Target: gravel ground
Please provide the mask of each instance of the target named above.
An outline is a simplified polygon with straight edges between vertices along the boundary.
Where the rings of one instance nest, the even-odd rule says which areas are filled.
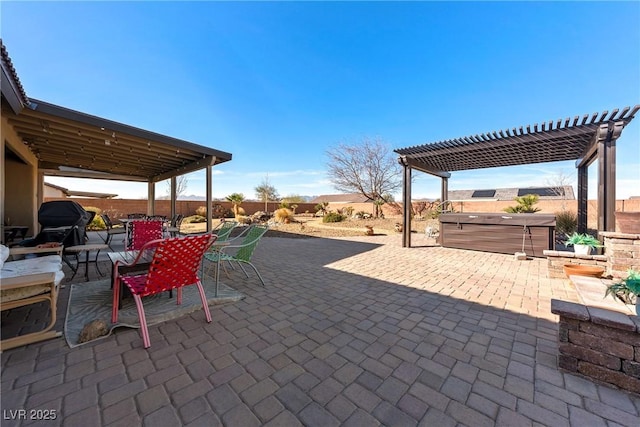
[[[272,224],[266,236],[270,236],[292,238],[300,238],[323,237],[327,238],[338,237],[360,236],[365,235],[366,226],[373,226],[374,234],[379,235],[400,234],[395,229],[396,224],[402,224],[402,218],[366,219],[349,219],[336,223],[323,223],[321,218],[317,218],[301,215],[295,217],[295,220],[289,224]],[[438,220],[426,220],[414,219],[412,222],[412,231],[420,233],[424,233],[426,226],[438,227]],[[183,232],[199,232],[204,231],[204,224],[187,224],[182,227]]]
[[[373,226],[374,235],[399,235],[400,231],[396,231],[396,225],[402,225],[402,217],[362,219],[349,219],[336,223],[323,223],[322,218],[318,218],[308,215],[296,215],[293,221],[289,224],[277,223],[270,223],[270,229],[265,236],[292,238],[309,238],[318,237],[323,238],[361,236],[366,235],[366,226]],[[424,233],[425,229],[430,226],[435,230],[439,230],[439,223],[437,219],[414,219],[412,221],[412,233]],[[206,223],[182,223],[181,230],[182,234],[201,233],[206,230]],[[239,234],[242,229],[237,229],[232,232],[232,236]],[[214,228],[218,223],[218,219],[213,220]],[[98,229],[93,231],[102,231]]]

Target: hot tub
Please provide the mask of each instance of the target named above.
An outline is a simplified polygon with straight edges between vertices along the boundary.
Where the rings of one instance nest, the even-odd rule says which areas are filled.
[[[446,213],[440,215],[440,244],[445,247],[511,254],[518,252],[525,252],[528,256],[543,257],[543,251],[555,249],[555,230],[556,220],[555,215],[543,214],[475,213]]]

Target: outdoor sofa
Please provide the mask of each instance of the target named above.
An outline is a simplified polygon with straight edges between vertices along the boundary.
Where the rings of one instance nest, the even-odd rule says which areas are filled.
[[[61,336],[61,332],[57,332],[52,330],[56,322],[58,287],[64,276],[62,269],[62,246],[52,247],[16,247],[10,249],[0,244],[0,311],[6,310],[42,302],[48,302],[50,306],[50,315],[49,324],[42,330],[0,340],[0,351],[1,351]],[[23,259],[11,261],[8,257],[24,257]]]

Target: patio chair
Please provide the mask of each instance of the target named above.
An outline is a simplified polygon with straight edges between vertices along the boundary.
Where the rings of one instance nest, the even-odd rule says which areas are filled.
[[[265,282],[256,268],[251,262],[253,253],[262,236],[268,231],[268,227],[263,225],[251,225],[239,236],[228,241],[229,245],[217,246],[215,251],[210,251],[204,254],[204,258],[211,263],[211,267],[215,263],[216,267],[215,276],[215,294],[217,297],[219,282],[220,266],[222,261],[235,262],[241,267],[247,278],[249,277],[242,264],[247,264],[253,268],[264,287]]]
[[[163,238],[163,221],[159,220],[137,220],[131,222],[130,226],[131,230],[131,240],[128,249],[131,250],[140,250],[147,242]]]
[[[237,227],[239,223],[236,221],[229,221],[225,220],[220,222],[220,224],[212,231],[217,237],[217,242],[226,241],[228,240],[233,229]]]
[[[150,348],[150,341],[142,299],[144,297],[171,290],[177,289],[177,304],[182,304],[182,287],[195,284],[200,295],[207,322],[211,323],[211,317],[206,296],[198,274],[200,264],[204,253],[215,240],[217,236],[210,234],[177,238],[153,240],[143,245],[134,261],[128,264],[117,261],[114,265],[115,284],[113,296],[112,323],[117,323],[118,319],[119,295],[122,283],[131,291],[137,308],[144,348]],[[139,262],[147,250],[154,250],[153,256],[147,272],[143,274],[123,276],[118,273],[119,264],[129,267],[133,266]]]
[[[180,227],[184,217],[182,214],[177,214],[172,217],[170,222],[166,229],[166,231],[170,236],[171,237],[175,237],[179,235],[180,233]]]
[[[107,214],[100,214],[101,217],[106,227],[106,234],[103,239],[105,243],[111,248],[110,243],[114,235],[125,234],[126,232],[126,228],[122,226],[114,226],[110,218]]]

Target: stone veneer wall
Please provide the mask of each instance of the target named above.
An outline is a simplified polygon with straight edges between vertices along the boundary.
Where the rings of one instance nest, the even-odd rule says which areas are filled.
[[[631,316],[605,309],[585,306],[581,304],[551,299],[551,312],[560,316],[559,329],[559,367],[566,371],[583,375],[598,381],[611,384],[625,390],[640,394],[640,317]]]
[[[603,255],[577,255],[573,252],[566,251],[544,250],[543,255],[547,256],[548,274],[550,278],[567,278],[562,267],[566,264],[595,265],[603,267],[608,271],[608,265],[607,256]]]
[[[605,275],[617,278],[625,277],[628,270],[632,268],[640,272],[640,235],[612,232],[601,232],[598,234],[604,238],[604,255],[577,255],[573,252],[569,251],[544,250],[543,253],[547,257],[548,263],[548,273],[550,278],[562,278],[566,277],[563,270],[563,265],[568,264],[574,264],[597,265],[605,268]]]
[[[607,274],[617,278],[626,276],[628,270],[632,268],[640,272],[640,234],[631,234],[612,232],[601,232],[598,234],[604,238],[604,252],[607,256],[608,260],[607,265]]]

